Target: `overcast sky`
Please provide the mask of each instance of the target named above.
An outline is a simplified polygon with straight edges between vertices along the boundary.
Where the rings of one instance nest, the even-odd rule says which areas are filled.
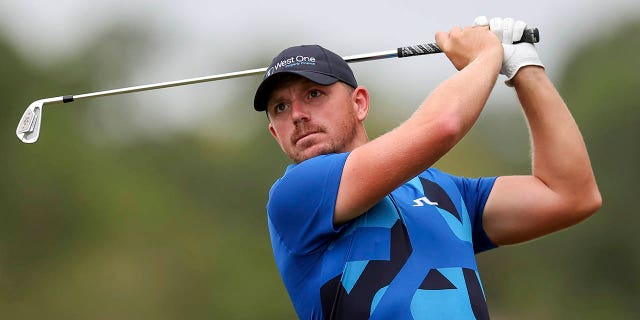
[[[283,48],[297,44],[318,43],[342,55],[348,55],[394,49],[399,46],[432,42],[435,31],[449,29],[455,25],[469,25],[477,15],[515,17],[540,28],[542,41],[538,46],[538,50],[552,78],[563,68],[569,53],[582,37],[594,40],[621,20],[634,17],[640,20],[640,0],[601,0],[473,1],[413,1],[409,0],[367,1],[326,0],[322,1],[161,1],[155,0],[103,1],[72,0],[46,1],[24,0],[2,0],[0,4],[0,29],[16,46],[27,59],[46,65],[87,46],[97,34],[115,25],[136,22],[153,40],[144,44],[145,59],[130,65],[130,78],[116,88],[263,67]],[[252,102],[254,82],[235,79],[198,88],[170,89],[170,93],[136,94],[136,110],[131,111],[134,118],[145,119],[147,124],[183,127],[199,117],[219,115],[226,107],[225,102],[239,99],[249,108]],[[360,63],[352,66],[360,82],[371,88],[386,88],[402,97],[401,101],[411,101],[406,110],[414,108],[432,87],[452,73],[452,66],[441,56]],[[507,89],[498,87],[492,100],[511,99],[512,93]],[[150,115],[150,108],[162,108],[162,113]],[[30,101],[43,97],[25,97],[25,108]],[[393,96],[384,98],[395,100]]]

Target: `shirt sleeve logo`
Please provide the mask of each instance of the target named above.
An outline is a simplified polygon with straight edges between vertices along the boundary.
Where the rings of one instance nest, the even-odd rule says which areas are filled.
[[[438,206],[438,202],[434,202],[430,200],[425,196],[413,200],[414,204],[412,205],[415,207],[421,207],[425,205],[425,204],[427,205]]]

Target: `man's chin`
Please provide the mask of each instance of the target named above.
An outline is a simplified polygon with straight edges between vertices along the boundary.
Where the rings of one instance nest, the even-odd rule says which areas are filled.
[[[315,145],[307,148],[296,154],[290,155],[290,157],[295,163],[299,163],[304,161],[318,156],[336,152],[328,146],[319,145]]]

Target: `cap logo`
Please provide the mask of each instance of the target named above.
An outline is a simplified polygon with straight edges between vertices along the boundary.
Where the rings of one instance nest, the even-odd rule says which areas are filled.
[[[275,68],[274,67],[270,67],[267,71],[264,77],[265,78],[269,77],[275,70]]]
[[[265,77],[269,76],[281,68],[288,68],[303,65],[316,65],[316,57],[311,57],[300,55],[294,57],[290,57],[282,60],[278,62],[267,70]]]

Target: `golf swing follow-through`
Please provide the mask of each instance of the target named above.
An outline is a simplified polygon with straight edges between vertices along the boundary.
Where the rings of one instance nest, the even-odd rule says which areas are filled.
[[[36,101],[25,112],[15,132],[22,142],[33,143],[38,139],[43,105],[92,97],[126,93],[259,74],[265,74],[254,96],[254,109],[267,114],[269,131],[283,151],[293,162],[271,188],[267,205],[267,220],[275,261],[298,317],[302,319],[489,319],[489,312],[474,254],[501,246],[528,241],[573,225],[592,215],[601,205],[601,198],[582,136],[566,105],[547,76],[533,44],[539,41],[537,32],[518,19],[477,17],[472,26],[435,33],[436,43],[344,58],[318,45],[293,46],[280,52],[268,67],[220,75]],[[514,88],[529,126],[532,145],[532,172],[526,175],[472,178],[458,176],[438,170],[432,166],[459,142],[477,121],[500,74],[507,76],[506,84]],[[369,91],[359,84],[347,62],[354,62],[431,53],[443,52],[458,71],[432,90],[425,100],[405,122],[381,136],[370,140],[363,125],[369,110]]]
[[[530,240],[575,224],[593,214],[600,206],[601,200],[582,137],[567,107],[547,76],[534,46],[530,43],[514,44],[525,28],[525,22],[508,19],[478,17],[473,26],[435,33],[436,42],[458,71],[433,90],[419,108],[402,125],[370,141],[363,124],[369,110],[369,93],[365,87],[359,86],[348,64],[335,53],[316,45],[290,47],[277,55],[255,94],[254,109],[267,112],[270,133],[293,162],[271,188],[267,205],[268,225],[276,264],[299,318],[304,319],[489,319],[489,313],[474,254],[501,246]],[[529,125],[533,151],[532,173],[528,175],[470,178],[446,173],[431,167],[464,137],[477,120],[500,74],[507,76],[507,84],[515,89]],[[313,63],[296,63],[291,57],[312,57]]]

